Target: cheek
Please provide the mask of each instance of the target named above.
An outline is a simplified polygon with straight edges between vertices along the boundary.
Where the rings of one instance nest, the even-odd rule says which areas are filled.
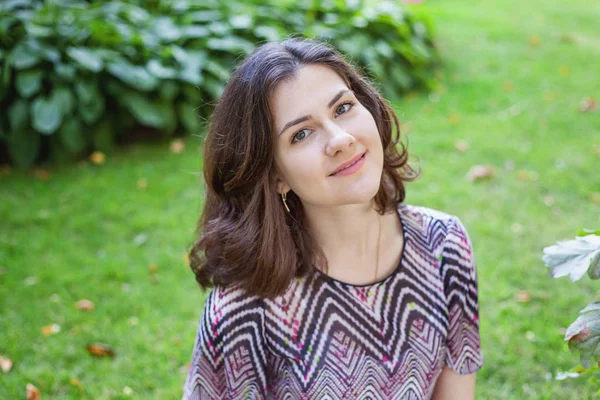
[[[304,181],[308,178],[314,178],[320,174],[320,161],[318,158],[318,152],[315,151],[308,148],[311,146],[305,146],[305,148],[295,152],[294,155],[289,157],[287,163],[288,172],[296,181],[301,180],[304,185],[309,184],[313,180]]]

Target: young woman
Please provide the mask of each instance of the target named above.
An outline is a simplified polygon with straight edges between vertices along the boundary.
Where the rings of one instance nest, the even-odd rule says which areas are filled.
[[[327,44],[298,38],[261,45],[236,68],[212,115],[205,145],[204,164],[206,203],[198,228],[201,236],[190,253],[191,265],[200,286],[209,288],[193,349],[191,365],[183,392],[186,399],[473,399],[476,373],[483,365],[479,334],[476,266],[470,239],[459,217],[422,206],[404,204],[406,183],[419,176],[408,164],[407,150],[401,143],[396,114],[371,84]]]

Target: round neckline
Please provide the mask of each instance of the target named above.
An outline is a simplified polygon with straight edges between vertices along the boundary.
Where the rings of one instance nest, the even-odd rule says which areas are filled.
[[[332,277],[326,274],[322,271],[315,267],[318,274],[328,281],[350,287],[363,288],[378,285],[383,283],[398,273],[404,261],[405,253],[406,246],[407,230],[404,219],[402,215],[401,208],[406,207],[401,202],[396,208],[396,214],[400,220],[402,229],[402,234],[403,240],[401,254],[400,259],[397,265],[388,276],[385,277],[376,282],[365,284],[354,284],[342,281]]]

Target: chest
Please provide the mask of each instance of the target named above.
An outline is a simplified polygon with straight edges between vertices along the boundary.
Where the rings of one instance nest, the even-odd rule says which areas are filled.
[[[269,351],[270,379],[278,396],[288,393],[294,393],[294,399],[317,394],[317,388],[336,386],[343,392],[355,389],[355,394],[347,393],[348,397],[374,390],[387,395],[383,398],[392,398],[407,388],[414,391],[415,398],[429,398],[429,391],[444,365],[445,349],[445,327],[443,321],[436,317],[435,305],[413,299],[401,290],[392,291],[389,284],[378,289],[337,292],[333,292],[331,287],[323,286],[313,292],[309,291],[302,293],[296,298],[288,298],[287,307],[280,309],[269,308],[266,314],[266,338]]]

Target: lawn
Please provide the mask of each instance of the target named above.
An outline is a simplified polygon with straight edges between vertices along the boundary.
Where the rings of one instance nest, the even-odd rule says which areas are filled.
[[[408,186],[407,204],[425,205],[460,216],[473,240],[478,268],[481,330],[485,367],[477,374],[477,399],[592,399],[600,387],[584,376],[557,381],[556,374],[578,365],[578,354],[568,352],[563,332],[584,306],[597,299],[600,285],[585,278],[575,283],[550,277],[541,259],[543,247],[574,237],[578,227],[600,228],[600,108],[581,111],[583,100],[591,96],[600,101],[600,30],[600,6],[592,2],[576,0],[567,3],[554,0],[519,2],[515,0],[478,2],[429,0],[409,7],[431,14],[444,64],[436,93],[415,93],[393,103],[401,119],[413,161],[421,167],[423,177]],[[42,166],[49,174],[2,169],[0,183],[0,354],[15,363],[8,374],[0,374],[0,398],[24,398],[28,382],[40,389],[44,399],[179,399],[204,298],[184,260],[202,204],[200,136],[187,138],[182,152],[172,152],[169,143],[141,143],[118,150],[99,165],[86,161],[58,168]],[[471,183],[465,176],[474,164],[494,167],[495,177]],[[85,347],[91,343],[106,343],[115,353],[114,357],[93,358]],[[74,307],[81,298],[93,301],[94,309],[87,312]],[[45,336],[42,328],[55,324],[61,329]]]

